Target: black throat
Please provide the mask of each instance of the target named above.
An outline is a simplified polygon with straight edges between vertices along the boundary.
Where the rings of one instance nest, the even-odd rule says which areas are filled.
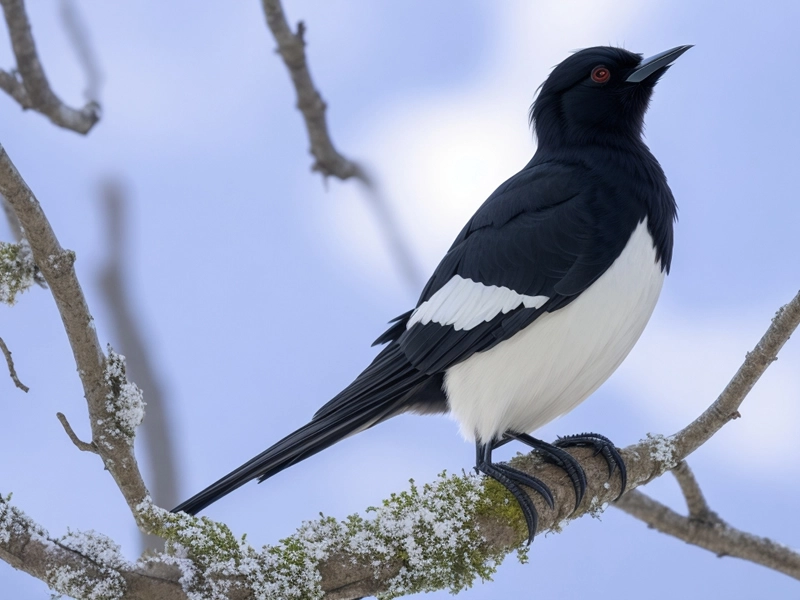
[[[673,246],[673,225],[677,217],[677,207],[663,170],[658,162],[641,138],[624,135],[604,135],[602,139],[581,144],[562,143],[540,145],[527,167],[548,163],[555,163],[574,166],[585,171],[603,192],[597,195],[597,212],[605,219],[630,221],[632,231],[646,216],[649,230],[655,244],[657,256],[662,268],[668,273],[671,265]]]

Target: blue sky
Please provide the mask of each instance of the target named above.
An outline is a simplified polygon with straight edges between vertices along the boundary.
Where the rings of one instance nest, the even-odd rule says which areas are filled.
[[[311,174],[307,140],[285,69],[277,58],[258,2],[211,3],[94,3],[80,3],[105,76],[102,122],[85,138],[62,130],[0,96],[0,140],[40,200],[63,245],[78,252],[77,268],[103,340],[118,346],[96,283],[106,244],[97,192],[100,181],[111,176],[124,181],[131,200],[128,262],[132,295],[167,392],[184,496],[192,494],[298,426],[353,378],[375,354],[369,345],[389,319],[410,308],[418,295],[399,276],[358,187]],[[797,238],[800,209],[795,178],[800,120],[797,113],[800,4],[786,1],[710,3],[577,0],[556,2],[285,1],[290,20],[305,19],[311,72],[330,107],[329,120],[336,146],[369,166],[408,237],[422,272],[428,273],[471,213],[497,185],[525,164],[536,147],[527,128],[527,106],[551,67],[577,48],[610,43],[649,55],[680,44],[696,44],[659,83],[647,120],[647,142],[662,163],[680,207],[673,269],[652,322],[627,361],[606,385],[576,411],[538,431],[540,438],[595,429],[625,446],[650,432],[670,434],[711,403],[766,327],[772,315],[800,286]],[[139,542],[125,503],[97,458],[74,450],[54,415],[59,410],[88,438],[83,391],[50,293],[35,288],[11,308],[0,306],[0,334],[14,352],[18,373],[32,391],[25,396],[0,376],[0,490],[56,535],[72,529],[94,529],[113,537],[133,559]],[[654,532],[611,508],[599,519],[584,518],[569,525],[563,534],[536,539],[527,566],[509,558],[491,583],[476,586],[461,598],[554,595],[566,600],[586,596],[629,598],[786,597],[797,594],[797,582],[757,566],[716,556]],[[257,543],[272,543],[321,511],[341,517],[375,504],[413,479],[427,482],[443,469],[470,469],[474,453],[449,419],[408,416],[360,434],[259,486],[250,483],[205,512]],[[793,339],[745,403],[738,419],[689,459],[713,508],[735,526],[799,548],[800,528],[794,514],[800,477],[800,344]],[[50,81],[65,101],[80,105],[83,79],[52,3],[30,3],[33,28]],[[45,586],[1,563],[0,586],[13,599],[48,598]],[[683,511],[676,484],[667,475],[646,490]],[[9,69],[14,60],[4,44],[0,64]]]

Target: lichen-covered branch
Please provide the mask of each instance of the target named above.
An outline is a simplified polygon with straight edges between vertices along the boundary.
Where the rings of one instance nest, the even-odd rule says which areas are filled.
[[[139,471],[133,449],[133,430],[143,415],[141,397],[134,385],[127,382],[124,370],[124,358],[112,352],[106,357],[101,348],[87,304],[73,267],[76,254],[62,248],[45,215],[40,204],[11,161],[4,148],[0,145],[0,191],[14,211],[23,228],[32,252],[33,260],[48,283],[61,316],[73,353],[88,405],[93,442],[106,467],[113,476],[129,506],[133,508],[147,497],[148,493]]]
[[[91,100],[81,109],[74,109],[64,104],[51,89],[38,55],[23,0],[0,0],[8,28],[12,46],[17,62],[16,70],[11,72],[0,71],[0,87],[10,95],[25,109],[32,109],[46,116],[56,125],[83,134],[88,133],[100,117],[100,108],[96,101]]]
[[[800,553],[766,538],[753,535],[734,528],[713,513],[712,518],[704,520],[681,515],[637,490],[632,490],[615,503],[616,507],[637,518],[659,531],[710,551],[721,557],[728,556],[739,558],[753,562],[800,580]]]
[[[69,532],[60,538],[51,537],[48,532],[11,503],[11,496],[0,496],[0,558],[15,568],[21,570],[46,583],[54,592],[78,599],[107,600],[187,600],[174,569],[162,564],[158,569],[142,563],[132,564],[125,560],[112,540],[95,532]]]

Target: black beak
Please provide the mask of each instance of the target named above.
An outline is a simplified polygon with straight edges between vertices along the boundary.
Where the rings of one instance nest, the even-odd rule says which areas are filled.
[[[660,53],[646,59],[627,77],[626,82],[637,83],[641,82],[657,71],[672,64],[676,59],[693,46],[691,45],[683,45]]]

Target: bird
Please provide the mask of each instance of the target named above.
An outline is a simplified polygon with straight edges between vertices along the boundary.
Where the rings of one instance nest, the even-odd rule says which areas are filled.
[[[591,447],[606,459],[610,478],[619,470],[622,494],[626,486],[626,465],[612,441],[596,432],[564,436],[550,444],[529,434],[576,407],[610,377],[632,349],[650,319],[671,264],[677,206],[663,170],[643,140],[644,117],[657,82],[677,58],[693,46],[682,45],[647,58],[622,48],[601,45],[577,51],[555,66],[538,91],[528,116],[538,144],[528,165],[499,186],[467,222],[427,282],[414,308],[396,318],[374,344],[385,346],[353,382],[316,412],[311,421],[172,510],[194,515],[250,480],[262,481],[348,437],[402,413],[451,414],[459,424],[462,435],[476,444],[476,471],[498,481],[519,503],[532,542],[538,526],[538,513],[524,486],[533,490],[552,508],[552,491],[539,479],[492,459],[494,449],[516,440],[566,471],[574,488],[577,509],[587,488],[584,470],[566,447]]]

